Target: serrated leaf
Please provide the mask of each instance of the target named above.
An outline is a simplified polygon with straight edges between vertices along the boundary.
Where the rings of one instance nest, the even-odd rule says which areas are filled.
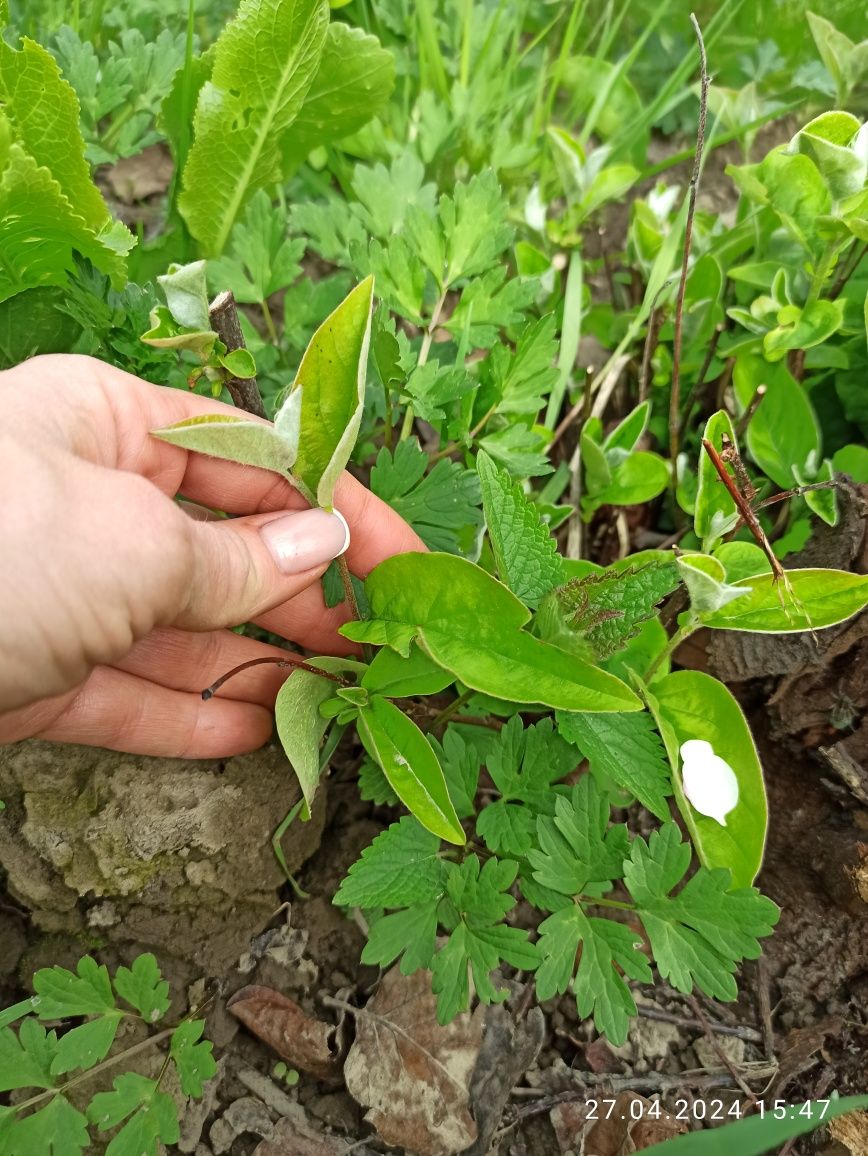
[[[114,976],[114,985],[116,993],[138,1011],[148,1023],[155,1023],[168,1011],[170,1004],[168,982],[162,979],[161,973],[154,955],[150,953],[143,953],[134,960],[131,968],[119,965]]]
[[[366,706],[361,707],[358,717],[358,733],[368,754],[377,761],[399,798],[424,827],[451,843],[461,845],[467,841],[448,793],[444,777],[436,755],[426,737],[416,724],[388,700],[375,695]]]
[[[382,916],[373,923],[368,934],[368,941],[361,955],[361,962],[386,968],[400,956],[401,974],[408,975],[422,968],[429,968],[435,953],[437,924],[437,906],[435,902],[413,906]]]
[[[310,342],[299,367],[293,392],[301,388],[301,429],[295,473],[320,507],[329,509],[332,505],[334,487],[353,450],[361,420],[364,401],[373,294],[373,278],[369,277],[359,284],[317,330]]]
[[[498,392],[499,398],[496,404],[496,413],[538,414],[559,375],[553,363],[559,349],[556,338],[557,320],[553,313],[528,324],[518,338],[514,353],[509,353],[503,345],[495,346],[485,365],[484,375]]]
[[[432,359],[412,371],[402,391],[411,399],[418,418],[431,423],[442,421],[447,415],[447,411],[455,402],[475,389],[477,384],[462,365],[441,367],[437,359]]]
[[[533,503],[527,498],[518,483],[513,483],[508,473],[497,469],[490,457],[481,449],[476,459],[485,516],[497,568],[501,578],[523,602],[533,607],[563,579],[562,561],[555,542]]]
[[[540,924],[537,948],[540,960],[535,980],[538,999],[545,1000],[572,987],[576,996],[578,1014],[583,1019],[593,1016],[595,1027],[617,1047],[625,1042],[630,1018],[636,1015],[636,1005],[622,972],[632,979],[647,983],[653,979],[647,958],[641,951],[641,938],[630,928],[611,920],[587,917],[580,907],[571,905],[554,913]],[[582,948],[577,971],[575,959]]]
[[[702,624],[714,628],[766,633],[791,633],[822,629],[846,620],[868,605],[868,576],[837,570],[817,568],[786,571],[786,581],[775,581],[773,574],[764,574],[741,580],[733,585],[751,591],[748,595],[721,609],[702,615]]]
[[[725,867],[731,872],[734,886],[745,887],[752,883],[761,865],[768,820],[768,810],[761,766],[749,727],[738,702],[724,685],[709,675],[696,671],[678,671],[656,681],[648,700],[667,747],[676,799],[701,862],[708,867]],[[711,743],[714,752],[729,765],[736,777],[739,793],[738,804],[726,817],[726,826],[696,811],[685,798],[681,778],[682,764],[680,749],[684,742],[698,739]]]
[[[269,424],[226,414],[207,414],[186,419],[164,428],[151,431],[152,436],[186,449],[226,460],[270,470],[289,478],[298,448],[292,446]]]
[[[439,900],[445,889],[446,866],[439,857],[440,840],[411,816],[405,816],[377,837],[350,868],[333,900],[338,905],[364,908],[385,907],[402,907]]]
[[[454,727],[448,727],[440,744],[434,737],[430,740],[437,754],[443,770],[449,792],[459,818],[467,818],[475,814],[475,801],[481,767],[481,757],[476,747],[466,741]]]
[[[64,1096],[58,1094],[53,1097],[45,1107],[31,1115],[14,1119],[8,1132],[2,1137],[6,1156],[67,1156],[79,1156],[90,1144],[86,1117],[72,1106]]]
[[[653,615],[655,607],[678,586],[679,577],[675,559],[661,553],[652,555],[646,562],[643,555],[637,555],[626,564],[616,564],[569,581],[553,592],[548,600],[558,612],[550,626],[551,632],[543,636],[558,642],[563,631],[581,636],[589,643],[599,658],[605,658],[615,653],[638,634],[641,624]]]
[[[458,531],[467,526],[476,527],[482,524],[479,481],[476,473],[453,461],[440,460],[427,475],[428,455],[423,452],[414,438],[399,442],[393,452],[384,447],[380,449],[370,479],[372,491],[395,509],[416,531],[430,549],[456,553],[460,552]]]
[[[113,1080],[113,1091],[95,1094],[88,1108],[88,1118],[103,1132],[108,1131],[124,1120],[129,1120],[113,1138],[105,1152],[113,1156],[156,1156],[158,1143],[176,1144],[180,1136],[176,1106],[169,1095],[159,1091],[155,1081],[134,1073],[124,1073]]]
[[[527,478],[540,476],[553,472],[553,468],[545,452],[546,438],[537,430],[513,421],[508,426],[485,435],[479,439],[479,447],[507,468],[512,475],[518,478]]]
[[[474,564],[448,554],[404,554],[390,558],[374,569],[365,582],[374,621],[342,627],[345,636],[384,643],[391,633],[404,646],[413,636],[434,661],[457,676],[469,688],[512,702],[542,703],[564,709],[605,711],[639,709],[639,701],[624,683],[585,662],[535,638],[523,630],[531,614],[509,590]]]
[[[205,1026],[204,1021],[195,1019],[182,1022],[172,1034],[170,1045],[170,1054],[175,1064],[178,1074],[180,1086],[185,1095],[197,1098],[202,1096],[203,1084],[213,1077],[217,1071],[212,1052],[212,1043],[208,1040],[201,1041]]]
[[[588,760],[593,772],[598,772],[634,796],[659,819],[669,819],[668,797],[672,792],[669,766],[664,746],[656,730],[652,717],[647,712],[604,716],[563,712],[558,712],[557,725],[562,736],[577,746]]]
[[[775,904],[752,887],[730,890],[731,876],[727,870],[699,868],[675,897],[668,894],[682,879],[690,863],[690,846],[682,842],[676,824],[667,824],[659,831],[653,832],[647,844],[640,836],[633,840],[630,859],[624,866],[624,882],[638,906],[660,976],[682,992],[691,993],[695,984],[710,997],[723,1000],[736,999],[737,991],[733,974],[742,959],[756,959],[762,953],[758,940],[769,935],[781,914]]]
[[[537,849],[531,849],[527,855],[535,880],[543,886],[565,895],[574,896],[581,895],[589,884],[609,883],[622,876],[624,859],[628,851],[627,829],[624,825],[609,826],[610,812],[609,802],[590,775],[584,775],[568,795],[556,797],[554,817],[542,816],[537,817]]]
[[[51,1063],[56,1050],[56,1037],[54,1033],[47,1035],[44,1028],[33,1019],[27,1018],[22,1022],[18,1035],[9,1028],[0,1029],[0,1092],[25,1087],[50,1088],[54,1082],[51,1072]]]
[[[294,123],[281,142],[285,171],[293,162],[303,159],[312,149],[355,133],[375,115],[386,102],[394,86],[395,67],[393,55],[384,49],[376,37],[342,22],[329,23],[317,72]]]
[[[35,993],[34,1008],[40,1019],[57,1019],[72,1016],[95,1015],[115,1010],[115,1000],[107,969],[87,955],[79,960],[75,974],[59,966],[38,970],[32,979]]]
[[[319,707],[335,693],[336,684],[333,680],[318,676],[306,670],[299,669],[292,672],[279,691],[275,704],[275,719],[277,732],[284,750],[297,776],[305,802],[306,815],[308,819],[320,776],[320,747],[331,720],[321,717]],[[333,674],[364,669],[362,665],[352,661],[326,657],[311,659],[309,663]]]
[[[114,1041],[121,1019],[121,1012],[114,1012],[69,1029],[59,1039],[55,1056],[51,1065],[52,1076],[58,1076],[80,1068],[87,1069],[104,1059]]]
[[[191,232],[210,256],[221,256],[240,209],[257,190],[279,182],[282,175],[281,142],[300,111],[319,67],[327,33],[329,12],[326,0],[244,0],[235,19],[225,26],[215,45],[212,76],[200,89],[194,121],[194,141],[187,157],[179,206]]]

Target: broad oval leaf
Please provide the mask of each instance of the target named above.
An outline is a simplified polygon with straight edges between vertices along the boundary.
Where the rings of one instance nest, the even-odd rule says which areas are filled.
[[[318,329],[310,341],[299,368],[294,389],[302,388],[299,450],[294,470],[303,486],[322,508],[331,508],[335,485],[353,450],[362,416],[371,325],[371,309],[373,297],[373,277],[369,276],[354,289]]]
[[[357,723],[359,735],[368,754],[377,762],[396,793],[414,816],[425,828],[450,843],[464,845],[466,838],[449,795],[442,769],[435,753],[423,732],[390,701],[375,695],[368,705],[360,709]]]
[[[597,504],[626,505],[636,505],[650,500],[665,490],[669,480],[669,467],[666,461],[658,455],[647,451],[634,451],[612,470],[611,482],[599,493],[594,496]]]
[[[207,414],[187,419],[159,430],[151,431],[152,436],[186,449],[242,464],[256,466],[279,473],[291,480],[290,474],[295,456],[293,448],[271,425],[246,418],[237,418],[229,414]]]
[[[361,687],[389,698],[396,698],[435,694],[445,689],[454,681],[453,676],[435,663],[415,645],[411,645],[408,656],[404,656],[388,646],[381,648],[374,658],[361,681]]]
[[[696,671],[676,671],[655,683],[648,701],[665,744],[672,768],[675,798],[689,830],[700,861],[708,868],[725,867],[731,870],[733,889],[751,885],[761,865],[768,821],[767,804],[761,766],[749,727],[737,702],[724,685],[709,675]],[[739,797],[737,805],[727,814],[725,826],[697,812],[686,799],[682,788],[680,750],[684,742],[696,739],[710,742],[715,753],[731,767],[738,781]]]
[[[281,141],[300,111],[319,66],[329,23],[327,0],[244,0],[235,19],[228,23],[215,44],[213,74],[199,92],[194,122],[194,141],[187,157],[179,206],[191,232],[209,256],[220,256],[241,208],[257,190],[282,180]]]
[[[331,720],[322,717],[319,712],[320,705],[335,694],[336,683],[330,679],[318,676],[304,669],[296,669],[287,679],[278,693],[275,705],[276,728],[283,748],[298,778],[305,803],[303,818],[308,819],[321,772],[320,745]],[[363,664],[347,659],[320,657],[308,661],[329,673],[336,674],[349,671],[360,672],[365,669]]]
[[[746,597],[745,588],[727,585],[724,565],[718,558],[705,554],[697,553],[683,555],[677,558],[677,565],[688,591],[692,609],[698,613],[714,611],[728,604],[735,599]]]
[[[547,705],[566,710],[589,711],[641,710],[640,700],[621,680],[578,658],[523,631],[532,614],[508,589],[475,564],[452,555],[407,553],[385,560],[367,577],[366,588],[374,621],[342,627],[344,635],[358,640],[361,625],[365,640],[385,643],[393,639],[403,647],[414,635],[425,653],[472,689],[509,702]]]
[[[698,480],[694,517],[695,533],[706,549],[735,525],[738,516],[734,500],[720,478],[708,453],[702,448],[699,459]],[[722,452],[724,435],[732,446],[736,446],[735,432],[729,414],[724,410],[719,410],[709,418],[704,430],[703,438],[711,443],[718,453]]]
[[[752,458],[767,476],[784,490],[795,483],[794,467],[804,470],[810,461],[818,459],[821,453],[821,439],[816,414],[804,389],[789,372],[782,362],[772,364],[755,354],[743,353],[737,357],[733,377],[733,388],[740,407],[746,410],[761,383],[767,387],[761,404],[752,417],[747,432],[747,444]]]
[[[771,572],[740,580],[733,585],[750,590],[750,594],[720,609],[701,615],[703,624],[711,628],[767,633],[794,633],[826,628],[846,620],[868,604],[868,576],[830,569],[814,568],[786,571],[786,581],[775,581]]]

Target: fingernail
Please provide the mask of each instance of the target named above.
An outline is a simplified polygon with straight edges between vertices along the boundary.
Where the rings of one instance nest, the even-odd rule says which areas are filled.
[[[350,533],[346,520],[336,511],[330,512],[320,509],[310,509],[282,517],[266,524],[261,530],[261,534],[279,569],[286,574],[295,574],[314,568],[343,554],[349,545]]]

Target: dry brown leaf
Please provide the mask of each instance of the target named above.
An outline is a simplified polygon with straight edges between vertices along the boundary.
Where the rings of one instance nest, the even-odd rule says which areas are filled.
[[[335,1025],[311,1018],[293,1000],[270,988],[255,985],[242,988],[228,1002],[227,1007],[245,1026],[292,1066],[324,1080],[333,1080],[340,1076],[340,1067],[330,1045]]]
[[[466,1149],[477,1138],[477,1127],[469,1111],[469,1087],[483,1037],[484,1008],[459,1016],[446,1026],[438,1025],[429,972],[419,971],[407,978],[395,967],[385,975],[376,994],[357,1016],[356,1039],[345,1064],[344,1075],[348,1090],[360,1104],[370,1107],[366,1117],[387,1144],[404,1148],[418,1156],[448,1156]]]
[[[595,1107],[586,1101],[568,1101],[556,1105],[549,1113],[561,1153],[580,1152],[585,1156],[628,1156],[669,1139],[688,1130],[683,1122],[662,1119],[656,1120],[650,1115],[652,1102],[636,1093],[628,1091],[618,1095],[611,1109],[605,1095],[597,1098]],[[588,1100],[595,1100],[590,1094]]]
[[[846,1147],[852,1156],[868,1156],[868,1111],[851,1113],[831,1121],[828,1125],[831,1136],[838,1142]]]
[[[115,196],[126,204],[133,204],[144,200],[158,193],[165,193],[171,181],[173,170],[173,161],[164,146],[158,144],[148,147],[136,155],[120,159],[107,170],[106,178]]]

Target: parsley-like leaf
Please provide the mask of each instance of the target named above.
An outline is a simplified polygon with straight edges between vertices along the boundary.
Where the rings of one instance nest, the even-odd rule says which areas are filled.
[[[482,375],[485,382],[497,392],[496,413],[538,414],[548,394],[558,378],[558,370],[552,365],[557,354],[556,319],[554,313],[549,315],[527,324],[518,339],[513,353],[504,345],[497,345],[483,366]]]
[[[351,866],[333,901],[336,905],[362,907],[401,907],[438,899],[444,891],[446,866],[439,857],[440,839],[423,828],[412,816],[405,816],[381,834],[363,851],[360,859]]]
[[[533,607],[563,579],[563,566],[556,544],[535,506],[524,493],[520,484],[512,481],[507,471],[499,470],[485,451],[480,451],[477,460],[485,518],[497,568],[501,578],[523,602]]]
[[[542,435],[529,427],[516,422],[486,435],[479,440],[479,447],[505,466],[511,474],[519,478],[528,478],[551,473],[553,469],[545,452],[545,440]]]
[[[640,952],[641,939],[629,928],[612,920],[586,916],[580,907],[572,905],[555,912],[539,926],[540,938],[537,945],[540,961],[535,980],[538,997],[544,1001],[572,986],[576,996],[578,1012],[583,1019],[593,1015],[596,1028],[617,1046],[625,1042],[629,1018],[636,1014],[636,1005],[622,974],[643,982],[650,982],[652,977],[647,958]],[[579,946],[582,950],[578,968],[573,978]]]
[[[77,965],[77,975],[59,966],[41,969],[34,974],[33,983],[37,999],[33,1006],[41,1019],[54,1019],[72,1016],[92,1015],[114,1010],[115,1000],[107,969],[97,964],[93,958],[86,956],[80,959]]]
[[[0,1092],[27,1087],[50,1088],[53,1084],[51,1065],[57,1050],[57,1038],[55,1032],[46,1033],[45,1029],[34,1019],[28,1017],[23,1020],[18,1035],[9,1028],[0,1029]]]
[[[44,1108],[29,1116],[14,1119],[8,1132],[3,1135],[3,1151],[18,1154],[38,1153],[42,1156],[79,1156],[90,1144],[86,1117],[74,1108],[63,1095],[55,1095]]]
[[[394,452],[382,447],[370,475],[371,489],[409,522],[430,549],[454,553],[460,553],[458,531],[468,526],[477,527],[482,524],[479,483],[476,473],[455,462],[442,460],[426,475],[428,459],[415,440],[406,440],[396,445]]]
[[[470,743],[453,727],[448,727],[440,744],[435,738],[430,739],[442,767],[448,790],[459,818],[463,819],[472,816],[475,811],[475,800],[482,761],[477,747]]]
[[[87,1069],[104,1059],[114,1041],[121,1019],[121,1012],[115,1012],[104,1015],[66,1031],[59,1039],[56,1053],[51,1066],[52,1075],[60,1075],[80,1068]]]
[[[112,1156],[155,1156],[158,1143],[175,1144],[179,1138],[177,1109],[171,1097],[157,1088],[156,1082],[136,1073],[126,1073],[114,1078],[113,1091],[95,1094],[88,1108],[88,1118],[102,1131],[108,1131],[124,1120],[129,1120],[112,1140],[108,1150]]]
[[[198,1098],[202,1095],[204,1082],[212,1078],[216,1072],[216,1064],[213,1057],[211,1040],[200,1041],[205,1026],[204,1021],[192,1019],[183,1021],[172,1034],[170,1046],[170,1053],[177,1070],[181,1089],[186,1095]]]
[[[163,980],[155,957],[150,953],[143,953],[134,960],[131,969],[121,966],[117,968],[114,979],[116,993],[137,1010],[147,1022],[153,1023],[160,1019],[169,1009],[169,983]]]
[[[733,1000],[738,995],[733,974],[740,960],[757,958],[761,952],[758,940],[770,934],[779,917],[779,908],[753,887],[731,891],[729,870],[700,868],[676,895],[669,894],[686,873],[691,858],[690,844],[682,843],[677,825],[670,823],[651,835],[647,844],[642,838],[634,838],[629,861],[624,864],[624,880],[639,910],[660,975],[681,992],[691,992],[695,984],[714,999]]]
[[[610,808],[607,799],[590,775],[584,775],[569,795],[556,797],[554,817],[539,816],[537,820],[537,838],[539,849],[530,849],[527,857],[532,866],[534,878],[542,885],[562,894],[575,896],[584,892],[588,884],[607,883],[622,876],[624,859],[628,852],[628,839],[626,827],[622,825],[609,827]]]
[[[215,292],[230,289],[240,303],[261,303],[273,294],[291,285],[301,272],[300,262],[305,250],[304,239],[288,239],[286,218],[272,203],[269,194],[260,189],[249,202],[243,219],[236,222],[231,231],[228,254],[208,264],[208,282]]]
[[[437,901],[432,901],[380,916],[370,927],[368,941],[361,955],[362,963],[378,965],[385,968],[401,955],[400,968],[402,974],[409,975],[421,968],[429,968],[435,951],[437,924]]]
[[[589,761],[592,770],[628,791],[659,819],[666,820],[670,814],[666,799],[672,792],[670,767],[666,753],[652,717],[646,712],[639,712],[603,715],[590,713],[557,712],[558,730],[565,739],[577,746]]]

